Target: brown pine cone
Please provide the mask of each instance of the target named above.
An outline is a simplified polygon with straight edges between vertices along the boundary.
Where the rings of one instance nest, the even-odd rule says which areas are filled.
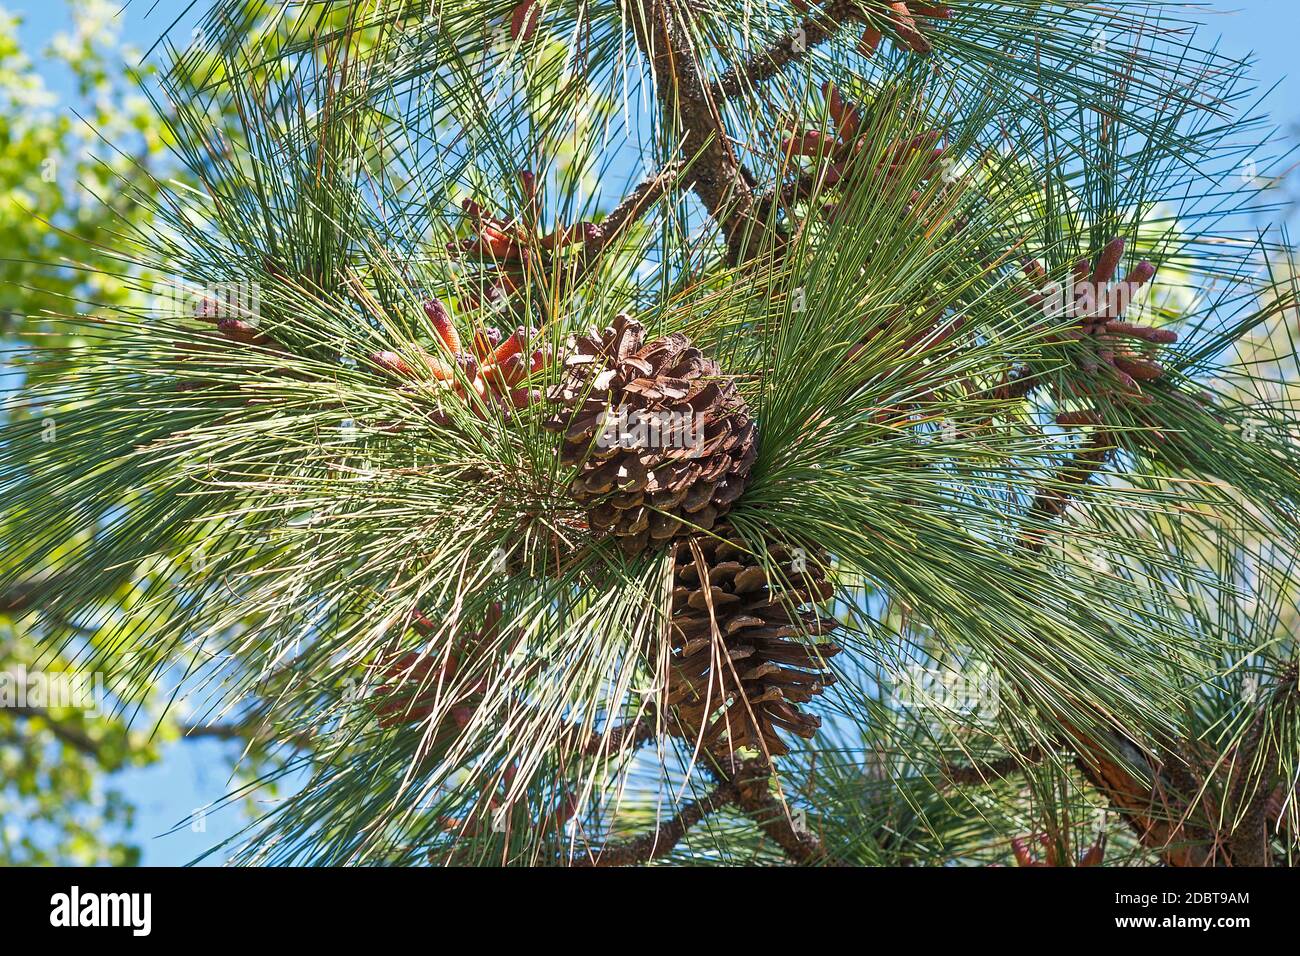
[[[726,733],[731,749],[746,746],[775,757],[789,752],[777,731],[782,730],[810,739],[820,726],[820,718],[803,712],[797,705],[810,700],[836,679],[825,670],[825,661],[841,650],[831,642],[808,643],[801,639],[826,634],[838,627],[838,622],[803,606],[821,604],[833,594],[816,555],[781,546],[768,551],[774,579],[770,582],[757,556],[745,548],[725,524],[712,535],[700,535],[676,546],[670,632],[674,652],[665,702],[675,715],[679,732],[692,747],[699,740],[704,748],[714,750]]]
[[[580,469],[570,489],[573,498],[587,507],[591,530],[614,535],[630,557],[655,544],[711,528],[742,494],[757,453],[757,428],[734,384],[680,332],[646,344],[643,326],[624,314],[601,334],[587,334],[569,341],[560,383],[548,395],[559,407],[546,426],[564,433],[562,460]]]

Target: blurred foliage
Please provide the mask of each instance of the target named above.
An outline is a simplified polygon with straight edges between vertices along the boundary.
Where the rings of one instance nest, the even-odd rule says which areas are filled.
[[[80,312],[141,307],[152,279],[126,267],[114,250],[114,236],[131,227],[148,228],[154,211],[137,200],[157,189],[153,174],[166,167],[166,143],[149,100],[139,92],[141,77],[132,68],[141,54],[120,40],[116,6],[96,0],[72,2],[72,28],[56,35],[42,55],[52,69],[69,71],[71,95],[66,103],[51,92],[19,42],[20,18],[0,13],[0,249],[0,389],[6,397],[0,420],[5,432],[29,420],[48,421],[51,440],[58,434],[31,389],[70,373],[69,367],[35,360],[86,343],[86,327],[74,328],[60,317]],[[47,588],[58,589],[57,575],[24,579],[0,594],[0,694],[9,693],[0,718],[0,864],[135,864],[141,856],[132,829],[135,808],[114,782],[113,772],[155,763],[180,736],[184,710],[175,710],[162,722],[163,701],[149,698],[127,711],[107,688],[98,703],[103,713],[20,700],[20,685],[33,687],[56,674],[88,674],[75,663],[89,641],[113,650],[124,636],[114,624],[139,596],[132,575],[104,572],[59,625],[68,635],[55,650],[40,644],[55,624],[35,613]],[[0,516],[0,570],[12,569],[20,561],[29,535],[20,515]],[[0,432],[0,456],[8,443]]]

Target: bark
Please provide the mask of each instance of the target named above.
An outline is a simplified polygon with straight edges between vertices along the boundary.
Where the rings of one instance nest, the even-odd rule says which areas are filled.
[[[738,795],[736,788],[727,782],[718,786],[701,800],[688,804],[669,821],[643,836],[624,842],[607,845],[574,862],[578,866],[612,867],[642,864],[666,855],[672,851],[690,829],[710,813],[735,801]]]
[[[784,67],[806,55],[807,51],[828,41],[844,25],[861,19],[857,3],[852,0],[834,0],[822,9],[816,10],[802,21],[798,30],[781,41],[751,57],[747,62],[727,70],[710,89],[714,99],[719,102],[732,98],[778,74]]]
[[[663,131],[674,151],[681,155],[686,167],[685,177],[726,237],[729,258],[734,264],[744,261],[758,245],[766,229],[754,214],[756,203],[754,179],[740,162],[725,128],[718,101],[705,79],[703,64],[692,42],[690,10],[668,0],[645,0],[632,12],[635,39],[652,67],[657,97],[665,126]]]

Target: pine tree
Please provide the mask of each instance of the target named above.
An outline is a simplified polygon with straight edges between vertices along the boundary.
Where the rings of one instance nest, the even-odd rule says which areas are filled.
[[[0,491],[29,534],[22,576],[56,567],[67,585],[37,602],[52,623],[110,568],[136,576],[135,627],[81,649],[82,666],[107,670],[123,709],[183,661],[184,687],[284,749],[302,784],[227,851],[239,862],[621,865],[643,863],[1260,865],[1292,862],[1300,848],[1294,521],[1300,496],[1291,347],[1267,370],[1239,358],[1235,344],[1282,328],[1296,293],[1274,268],[1289,252],[1267,232],[1249,231],[1277,152],[1255,139],[1242,65],[1208,50],[1180,3],[845,2],[337,2],[302,7],[217,0],[192,45],[171,47],[154,93],[177,157],[202,188],[140,192],[158,228],[106,236],[129,274],[162,271],[186,291],[149,312],[100,313],[48,392],[61,439],[13,427]]]

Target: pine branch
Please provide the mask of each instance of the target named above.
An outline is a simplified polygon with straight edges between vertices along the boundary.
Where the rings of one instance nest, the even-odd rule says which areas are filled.
[[[1117,809],[1143,845],[1157,853],[1170,866],[1265,866],[1270,863],[1268,829],[1278,754],[1259,755],[1259,748],[1268,744],[1263,732],[1271,710],[1296,704],[1296,675],[1293,667],[1261,706],[1239,751],[1239,764],[1228,770],[1227,813],[1219,814],[1205,804],[1206,785],[1191,774],[1193,748],[1189,742],[1157,762],[1130,742],[1116,736],[1110,744],[1127,758],[1127,765],[1108,756],[1100,746],[1086,748],[1076,763],[1085,776]],[[1227,817],[1240,808],[1245,810],[1233,821]],[[1255,788],[1247,797],[1247,785]]]
[[[862,19],[856,2],[852,0],[835,0],[821,10],[815,12],[803,20],[799,28],[780,41],[754,55],[744,63],[728,69],[711,87],[711,96],[719,103],[734,98],[746,89],[751,89],[774,76],[791,63],[802,58],[809,50],[830,40],[843,26]]]
[[[1195,791],[1176,784],[1164,765],[1153,760],[1132,742],[1112,733],[1106,742],[1075,733],[1075,742],[1081,748],[1075,764],[1084,776],[1124,819],[1141,844],[1156,853],[1169,866],[1204,866],[1213,862],[1212,839],[1187,819],[1187,802],[1194,798]],[[1109,755],[1112,750],[1125,755],[1123,762]]]
[[[944,779],[953,786],[981,786],[1005,779],[1025,770],[1027,764],[1038,764],[1045,758],[1046,754],[1043,749],[1035,745],[1027,750],[1024,754],[1007,756],[991,761],[968,765],[946,764],[942,771]]]
[[[726,237],[730,260],[736,264],[746,259],[746,250],[764,230],[763,223],[753,214],[755,206],[754,178],[740,163],[724,124],[717,101],[703,79],[703,69],[692,44],[689,14],[668,0],[643,0],[638,11],[641,20],[635,31],[638,44],[652,65],[660,108],[684,154],[690,157],[686,178]]]
[[[574,862],[575,866],[611,867],[643,864],[666,855],[671,852],[691,828],[711,813],[738,800],[739,792],[732,783],[721,783],[701,800],[690,803],[665,824],[642,836],[625,842],[607,845]]]
[[[685,164],[678,162],[670,162],[635,187],[591,232],[584,241],[581,259],[574,272],[572,283],[576,286],[599,261],[606,252],[615,247],[637,221],[649,211],[668,190],[682,179]]]
[[[799,203],[816,195],[830,182],[830,166],[819,164],[811,168],[801,172],[791,181],[778,184],[765,192],[758,198],[756,216],[766,223],[775,208],[790,210]]]
[[[1159,854],[1169,866],[1201,866],[1210,861],[1202,839],[1187,839],[1195,835],[1186,827],[1185,813],[1171,809],[1169,803],[1182,804],[1196,792],[1194,788],[1179,788],[1161,766],[1130,740],[1112,732],[1099,741],[1066,723],[1078,753],[1076,764],[1082,774],[1105,797],[1128,824],[1141,843]],[[1098,427],[1063,469],[1056,485],[1042,489],[1036,495],[1029,512],[1030,519],[1049,520],[1061,518],[1076,495],[1108,459],[1112,443],[1109,436]],[[1040,552],[1047,543],[1042,532],[1028,527],[1021,535],[1021,545],[1031,552]],[[1111,754],[1122,754],[1126,760],[1118,760]]]
[[[16,717],[43,720],[55,737],[87,756],[97,759],[101,758],[101,745],[86,733],[54,718],[46,708],[33,706],[22,706],[5,709]],[[241,740],[257,745],[266,745],[283,741],[260,733],[249,723],[240,724],[180,725],[181,740],[217,739],[222,740]],[[306,746],[310,739],[308,735],[300,735],[289,740],[297,746]]]
[[[378,238],[373,249],[387,248],[392,237],[403,230],[389,231],[387,187],[382,182],[374,190],[384,199],[385,223],[382,238],[363,228],[362,221],[339,212],[349,202],[350,186],[341,180],[327,189],[302,190],[297,182],[277,182],[271,162],[259,155],[253,169],[265,168],[270,179],[271,187],[262,184],[258,175],[255,189],[241,182],[244,174],[232,164],[229,178],[204,176],[206,166],[191,161],[190,166],[199,168],[197,175],[212,187],[207,190],[219,214],[215,220],[215,227],[198,233],[184,242],[169,239],[161,245],[167,254],[157,256],[168,267],[178,262],[177,271],[202,275],[209,270],[224,274],[228,261],[255,261],[254,257],[227,256],[216,240],[223,232],[232,235],[231,245],[264,247],[271,251],[294,248],[297,261],[285,274],[319,275],[323,287],[332,289],[347,287],[357,300],[349,303],[315,303],[319,313],[309,317],[318,321],[303,321],[302,326],[311,326],[308,333],[291,322],[274,322],[269,327],[277,336],[285,339],[286,347],[303,353],[299,357],[310,364],[336,338],[342,343],[339,367],[330,364],[328,393],[311,394],[303,382],[289,383],[287,375],[276,372],[285,382],[250,382],[247,391],[257,396],[258,403],[282,400],[291,413],[296,409],[301,415],[300,420],[291,416],[278,424],[273,435],[258,422],[245,421],[240,416],[224,417],[225,408],[200,393],[191,409],[188,396],[184,408],[172,414],[176,437],[169,439],[175,447],[190,436],[205,436],[202,449],[219,480],[235,484],[237,474],[240,491],[231,492],[219,511],[240,509],[244,513],[278,518],[280,509],[287,513],[310,508],[314,523],[319,505],[326,516],[322,520],[348,520],[349,537],[332,536],[332,540],[299,532],[292,523],[286,534],[282,561],[278,553],[258,560],[249,568],[250,577],[265,572],[263,580],[276,580],[280,594],[293,599],[270,598],[270,587],[262,599],[252,598],[247,608],[238,609],[241,617],[253,611],[268,620],[258,624],[242,644],[239,657],[249,662],[251,673],[261,674],[272,664],[282,660],[279,638],[286,634],[299,616],[298,608],[315,607],[312,596],[327,596],[329,607],[338,607],[338,624],[310,628],[313,646],[304,667],[320,666],[318,662],[365,659],[386,636],[364,634],[360,625],[354,627],[350,616],[353,605],[345,592],[360,588],[372,588],[391,606],[384,609],[383,620],[396,621],[400,616],[399,604],[429,606],[431,613],[441,613],[444,607],[459,615],[466,605],[475,603],[478,580],[467,574],[460,557],[485,544],[492,536],[482,530],[497,520],[495,510],[484,520],[484,512],[461,499],[456,488],[438,480],[419,479],[419,469],[392,468],[381,459],[379,468],[385,481],[402,475],[402,484],[376,489],[373,500],[393,504],[381,509],[382,515],[353,503],[373,497],[364,493],[356,494],[337,477],[352,466],[337,466],[333,460],[341,456],[321,445],[318,423],[306,421],[318,412],[333,414],[334,401],[347,406],[355,393],[358,418],[367,413],[388,415],[390,405],[398,405],[414,419],[414,409],[426,404],[428,396],[446,397],[430,388],[417,390],[405,383],[386,392],[374,386],[374,374],[363,367],[359,373],[349,371],[345,359],[364,355],[384,355],[384,367],[403,368],[404,358],[395,352],[371,352],[371,348],[382,348],[412,329],[404,316],[406,289],[422,289],[439,269],[414,269],[408,276],[404,265],[374,261],[381,258],[370,254],[370,239]],[[723,116],[725,105],[776,76],[808,51],[835,38],[841,27],[853,22],[866,22],[871,27],[862,39],[864,54],[882,34],[875,28],[879,21],[895,39],[920,54],[929,46],[916,21],[941,15],[939,5],[833,0],[803,20],[801,30],[746,59],[728,54],[729,69],[714,71],[714,58],[722,52],[708,41],[717,38],[705,20],[711,13],[696,6],[683,5],[680,0],[640,0],[632,5],[632,19],[638,19],[636,41],[654,70],[658,111],[667,128],[661,131],[667,154],[676,160],[629,192],[600,225],[577,224],[540,239],[534,233],[535,217],[525,222],[502,222],[499,240],[508,248],[502,257],[521,266],[500,276],[527,275],[533,269],[559,272],[566,263],[572,270],[569,275],[585,275],[590,269],[605,272],[632,268],[631,256],[623,248],[639,244],[628,239],[633,227],[677,183],[694,191],[725,238],[729,258],[736,264],[752,262],[755,250],[764,251],[762,240],[775,238],[766,234],[776,203],[788,200],[792,205],[805,195],[812,195],[825,171],[780,175],[780,181],[769,191],[767,181],[760,187],[741,161],[741,149],[728,135]],[[864,288],[877,272],[890,276],[890,265],[903,263],[917,279],[932,271],[941,276],[945,288],[960,286],[968,291],[916,294],[913,284],[893,283],[889,293],[904,308],[929,305],[934,294],[940,308],[968,313],[982,340],[987,332],[993,354],[991,372],[1001,376],[1004,369],[995,363],[999,336],[1010,331],[1001,312],[996,315],[971,298],[980,299],[978,290],[972,290],[968,251],[941,250],[927,240],[930,232],[919,230],[914,240],[900,235],[897,242],[882,242],[895,232],[891,216],[876,224],[855,245],[875,249],[865,267],[862,262],[849,262],[854,268],[829,269],[818,292],[827,288],[797,336],[778,336],[776,340],[764,341],[759,336],[767,334],[746,295],[731,298],[726,291],[707,301],[708,310],[718,329],[742,329],[753,341],[746,341],[745,345],[764,357],[745,366],[724,370],[764,374],[766,369],[808,367],[809,372],[787,377],[786,391],[763,404],[764,455],[778,459],[787,454],[799,467],[787,469],[785,487],[803,485],[804,500],[811,503],[817,497],[807,492],[807,482],[797,480],[802,476],[843,476],[835,494],[822,497],[823,517],[806,518],[817,506],[798,508],[799,498],[791,495],[784,499],[786,510],[768,507],[778,495],[752,498],[754,512],[764,511],[774,531],[820,526],[830,530],[826,502],[844,502],[834,517],[836,527],[857,528],[837,540],[843,547],[836,548],[852,567],[867,567],[878,553],[885,566],[879,569],[878,580],[896,582],[904,597],[925,597],[932,579],[945,583],[961,577],[950,572],[976,567],[973,553],[968,566],[960,548],[965,539],[954,533],[950,538],[935,533],[935,524],[904,528],[907,534],[924,536],[929,531],[931,554],[928,557],[913,557],[910,550],[906,561],[889,568],[891,531],[883,534],[883,547],[873,540],[871,548],[856,548],[849,542],[849,536],[889,524],[910,525],[905,513],[896,522],[891,500],[882,494],[872,508],[861,508],[860,516],[867,520],[849,522],[842,519],[851,513],[850,498],[877,499],[877,494],[854,481],[867,468],[878,469],[872,472],[872,481],[893,471],[893,464],[882,460],[854,463],[848,468],[823,467],[815,455],[801,456],[802,449],[789,441],[780,446],[781,417],[795,424],[788,433],[807,419],[781,400],[801,390],[793,386],[816,378],[834,376],[834,361],[801,362],[805,352],[825,346],[817,339],[823,330],[840,340],[839,318],[856,313],[862,289],[836,289],[837,279],[847,277]],[[644,714],[624,724],[606,725],[604,732],[591,734],[589,726],[569,725],[565,716],[573,713],[608,713],[626,705],[626,700],[606,700],[607,679],[616,662],[621,666],[627,652],[623,642],[604,639],[611,635],[621,635],[629,624],[644,620],[645,598],[628,590],[627,596],[613,586],[592,588],[578,573],[569,574],[570,567],[581,567],[589,554],[563,563],[557,547],[554,576],[564,596],[563,611],[548,596],[540,603],[521,602],[521,612],[530,614],[530,622],[536,624],[536,641],[528,640],[546,659],[564,663],[563,680],[551,681],[535,696],[541,700],[536,720],[516,709],[514,695],[531,703],[536,684],[502,680],[503,691],[493,685],[491,700],[503,713],[509,708],[507,726],[518,732],[498,735],[488,744],[478,744],[468,735],[463,740],[465,749],[476,748],[477,765],[490,769],[457,779],[449,806],[476,793],[485,800],[491,796],[488,788],[497,786],[498,781],[489,779],[498,766],[515,768],[522,764],[539,768],[550,761],[538,760],[547,750],[602,759],[603,755],[609,753],[616,760],[654,739],[661,731],[687,738],[671,718],[647,718]],[[1071,713],[1074,704],[1098,716],[1096,721],[1081,719],[1091,735],[1076,732],[1079,765],[1115,804],[1146,845],[1172,859],[1182,852],[1188,860],[1212,860],[1222,846],[1222,826],[1210,827],[1205,822],[1221,809],[1196,802],[1205,788],[1192,778],[1204,765],[1181,759],[1178,754],[1153,753],[1145,746],[1148,737],[1134,728],[1168,725],[1153,719],[1149,724],[1132,708],[1132,696],[1105,692],[1118,686],[1091,679],[1100,665],[1116,659],[1107,653],[1107,621],[1103,616],[1062,614],[1049,624],[1050,615],[1046,609],[1041,618],[1031,611],[1024,615],[1041,624],[1026,623],[1023,630],[1044,632],[1026,637],[1020,630],[1006,658],[1008,675],[1016,670],[1016,662],[1049,655],[1053,625],[1062,630],[1077,620],[1085,620],[1085,633],[1072,635],[1085,647],[1077,670],[1058,662],[1051,689],[1034,698],[1034,704],[1048,703],[1036,711],[1059,725],[1061,712]],[[278,814],[274,826],[279,828],[275,841],[267,840],[261,849],[269,851],[284,835],[289,837],[278,844],[287,855],[308,852],[347,862],[370,853],[391,835],[410,825],[409,801],[390,799],[401,794],[413,774],[430,774],[430,780],[442,779],[432,763],[419,763],[426,751],[422,744],[408,771],[401,765],[410,755],[403,742],[395,737],[392,746],[384,745],[364,753],[375,772],[332,775],[324,767],[303,792],[296,796],[288,813]],[[706,754],[705,771],[714,775],[713,789],[704,799],[688,805],[653,833],[647,833],[625,842],[615,842],[594,853],[595,857],[582,865],[634,865],[681,854],[685,849],[673,853],[692,827],[723,806],[734,806],[796,863],[828,863],[841,848],[825,848],[819,838],[792,819],[789,809],[771,780],[778,772],[768,759],[719,758],[716,754]],[[1030,44],[1049,54],[1055,49],[1057,57],[1031,57],[1023,67],[1006,77],[991,76],[990,79],[1025,78],[1026,86],[1038,82],[1049,96],[1010,97],[1000,105],[997,120],[1001,135],[1024,153],[1014,159],[1038,159],[1039,148],[1030,133],[1038,107],[1035,104],[1054,104],[1043,109],[1043,136],[1046,141],[1056,134],[1057,117],[1104,115],[1110,131],[1123,127],[1126,120],[1140,120],[1145,129],[1146,121],[1129,113],[1123,102],[1113,103],[1104,98],[1105,83],[1077,84],[1068,81],[1067,67],[1046,62],[1065,55],[1067,64],[1077,62],[1071,56],[1091,19],[1057,29],[1055,21],[1043,18],[1043,29],[1022,29]],[[142,556],[166,551],[161,536],[152,533],[152,527],[175,518],[200,517],[201,508],[186,512],[169,508],[166,482],[155,482],[153,476],[170,477],[170,472],[142,472],[132,459],[116,469],[102,468],[110,480],[96,478],[90,497],[114,500],[121,495],[102,495],[101,490],[112,492],[137,488],[148,479],[148,486],[163,489],[152,513],[149,502],[132,506],[131,516],[113,522],[102,534],[113,546],[106,550],[113,561],[100,561],[97,566],[126,566]],[[1022,534],[1022,545],[1035,555],[1044,548],[1043,537],[1050,532],[1050,524],[1065,516],[1070,503],[1106,463],[1116,430],[1125,423],[1099,421],[1074,423],[1092,425],[1092,433],[1074,451],[1050,484],[1034,494],[1026,519],[1028,525],[1033,527]],[[493,443],[493,450],[488,452],[487,429],[453,427],[441,420],[425,434],[414,428],[417,448],[421,456],[427,452],[442,466],[451,455],[473,454],[476,460],[491,455],[502,471],[521,463],[526,453],[535,463],[553,456],[554,447],[513,431],[507,441]],[[1006,601],[980,600],[987,593],[996,599],[1016,590],[1010,561],[1001,567],[1009,580],[990,580],[987,590],[954,597],[942,607],[935,607],[936,633],[942,638],[961,631],[962,624],[980,632],[985,648],[1000,639],[999,634],[1018,626]],[[135,398],[129,391],[122,391],[121,368],[138,369],[141,380],[151,383],[158,367],[169,368],[172,363],[156,345],[125,354],[132,361],[99,363],[90,378],[72,377],[88,395],[96,396],[86,403],[87,413],[76,420],[97,440],[113,436],[113,431],[101,429],[96,402],[101,402],[100,393],[118,398]],[[272,720],[270,714],[251,719],[243,712],[243,719],[233,724],[185,728],[188,738],[240,739],[255,744],[272,742],[265,735],[273,726],[292,726],[293,717],[315,714],[317,695],[294,692],[292,688],[285,695],[284,707],[289,721]],[[987,66],[1004,58],[1010,64],[1018,59],[1005,53],[1015,45],[1017,30],[1040,21],[1036,4],[1011,4],[1007,18],[994,17],[991,34],[970,37],[952,45],[953,52],[986,50],[978,60]],[[478,109],[477,96],[461,101],[453,95],[457,109],[466,119],[466,132],[473,140],[501,145],[502,159],[512,159],[509,145],[519,140],[509,128],[520,116],[513,110]],[[335,104],[343,105],[352,98],[349,41],[332,52],[325,41],[315,44],[314,51],[329,60],[326,78],[338,73],[337,99],[332,79],[322,85],[311,105],[314,113],[328,117],[322,128],[335,131],[339,127],[331,118],[337,112]],[[464,157],[464,166],[448,164],[442,149],[431,151],[439,157],[436,164],[414,156],[411,182],[429,186],[437,196],[451,187],[451,180],[472,181],[480,178],[474,157],[478,147],[463,152],[453,149],[450,152]],[[1236,778],[1229,789],[1244,806],[1229,808],[1243,821],[1242,838],[1253,837],[1259,833],[1257,818],[1277,819],[1274,799],[1279,791],[1270,785],[1251,791],[1245,778]],[[945,767],[949,783],[987,784],[1008,777],[1023,768],[1027,759],[1044,759],[1037,747],[1020,759],[1007,757],[971,767]],[[335,181],[333,170],[354,154],[369,154],[371,145],[363,128],[345,129],[347,142],[320,141],[319,158],[313,159],[318,171],[329,170],[331,183]],[[1233,763],[1234,768],[1267,768],[1264,778],[1276,775],[1277,755],[1257,752],[1275,738],[1265,733],[1266,722],[1260,717],[1237,749],[1243,761]],[[455,45],[470,34],[466,30],[439,30],[436,45],[427,48],[431,55],[436,50],[438,59],[416,59],[409,67],[404,62],[399,75],[436,80],[451,53],[449,37],[456,37]],[[64,490],[49,495],[45,511],[53,513],[62,501],[69,505],[57,510],[71,511],[86,487],[73,466],[67,466],[48,484]],[[689,271],[701,251],[694,244],[695,230],[691,230],[691,239],[680,249],[672,244],[685,237],[666,231],[658,261],[685,263],[684,271]],[[227,72],[241,114],[246,100],[252,118],[248,148],[255,149],[262,125],[241,73],[233,68]],[[560,96],[545,111],[557,122],[539,116],[532,130],[560,129],[567,121],[569,111],[585,108],[580,99]],[[1152,691],[1153,708],[1174,698],[1173,678],[1167,685],[1135,666],[1131,686]],[[156,640],[160,659],[168,638],[181,634],[192,625],[186,615],[191,605],[178,599],[172,604],[165,605],[172,612],[173,622],[166,622],[166,633]],[[275,344],[252,326],[245,327],[233,319],[217,332],[249,347]],[[1024,368],[1014,370],[1004,379],[998,398],[1024,397],[1035,386]],[[945,124],[950,122],[959,135],[971,124],[972,144],[990,119],[979,110],[968,120],[944,107]],[[359,819],[366,825],[339,829],[338,839],[321,843],[314,838],[323,824],[343,813],[348,819]],[[976,77],[963,77],[961,83],[978,94],[982,91],[995,97],[1014,86],[1000,82],[982,83]],[[1095,228],[1102,228],[1088,197],[1091,193],[1110,195],[1110,190],[1086,188],[1087,184],[1075,191],[1081,198],[1080,217],[1097,221]],[[1159,184],[1145,174],[1153,164],[1145,161],[1132,163],[1137,174],[1127,173],[1126,178],[1151,189],[1153,197]],[[1043,606],[1053,603],[1052,614],[1076,599],[1062,589],[1041,591]],[[201,120],[201,132],[178,138],[191,160],[206,154],[193,148],[200,139],[206,141],[209,130]],[[1021,207],[1021,199],[997,202],[990,215],[1006,212],[1007,228],[1019,229],[1020,220],[1009,214]],[[407,459],[402,448],[378,442],[366,452],[391,461]],[[991,461],[989,472],[1022,468],[1023,459],[1012,452]],[[999,498],[994,518],[978,517],[999,532],[1018,516],[1005,514]],[[474,68],[470,60],[450,63],[454,85],[477,88],[477,83],[460,83],[462,69],[468,77]],[[954,504],[948,496],[909,498],[909,507],[918,513],[931,502],[942,505]],[[399,74],[386,75],[381,69],[366,78],[366,103],[372,102],[373,85],[387,83]],[[1156,154],[1173,141],[1173,134],[1148,137],[1142,152]],[[529,834],[513,834],[512,841],[540,847],[539,835],[550,827],[531,826]],[[592,593],[579,610],[571,611],[567,594],[586,585]],[[563,785],[558,788],[563,804],[554,813],[555,820],[567,819],[572,811]],[[537,28],[528,10],[511,22],[516,30]],[[1065,184],[1064,172],[1057,172],[1049,149],[1044,149],[1049,171],[1048,187],[1060,176]],[[827,222],[826,246],[834,249],[840,222]],[[1139,373],[1155,367],[1145,359],[1120,358]],[[350,307],[362,302],[366,305],[367,325],[358,325]],[[974,349],[961,357],[968,369],[970,366],[978,366],[983,347]],[[301,467],[302,447],[320,448],[319,457]],[[401,510],[408,504],[429,522],[404,520]],[[332,279],[356,266],[356,283],[335,283]],[[597,43],[603,37],[623,42],[622,30],[597,30]],[[1117,634],[1125,620],[1123,608],[1112,612],[1111,621],[1119,621],[1109,633]],[[1230,848],[1233,863],[1249,858],[1250,849]],[[898,132],[913,134],[912,117],[898,119]],[[479,11],[465,10],[462,20],[477,27]],[[809,745],[814,758],[828,744],[825,737]],[[280,464],[291,464],[292,481],[281,482]],[[865,296],[868,311],[881,304],[874,290]],[[495,655],[491,650],[474,661],[488,669]],[[385,144],[390,120],[395,128],[404,122],[414,122],[397,117],[385,117]],[[538,154],[546,154],[549,134],[543,133],[537,141]],[[756,159],[754,169],[766,169],[766,161],[779,162],[779,155]],[[729,658],[730,680],[739,685],[742,675]],[[1216,90],[1196,87],[1197,98],[1213,99]],[[231,36],[229,46],[232,57],[245,32]],[[1028,610],[1033,600],[1015,592],[1019,607]],[[220,369],[220,383],[234,379],[234,369]],[[443,110],[442,102],[427,114],[420,110],[420,120],[433,117]],[[898,483],[903,486],[894,498],[902,499],[911,480],[909,476]],[[912,475],[911,461],[902,461],[898,474]],[[554,242],[563,243],[567,253],[550,255]],[[423,236],[427,224],[421,218],[412,236]],[[810,239],[821,242],[820,225],[808,231]],[[934,380],[947,378],[941,366],[931,370]],[[1095,724],[1100,723],[1103,727],[1110,727],[1106,720],[1115,721],[1113,731],[1095,731]],[[1127,713],[1134,721],[1127,727],[1123,718],[1110,717],[1114,713]],[[593,72],[589,75],[594,90],[604,73]],[[468,835],[481,824],[466,822],[462,832]],[[260,206],[265,229],[250,212]],[[1164,81],[1165,71],[1138,82]],[[744,693],[729,703],[750,705]],[[1079,688],[1061,687],[1078,675]],[[621,570],[611,569],[610,581],[620,581]],[[889,841],[879,829],[874,836],[885,846]],[[765,116],[761,111],[748,118],[763,123]],[[829,827],[827,832],[845,834],[843,826]],[[411,573],[413,559],[418,560],[419,577]],[[153,398],[150,387],[140,389],[145,399]],[[993,639],[982,630],[986,616]],[[706,569],[700,568],[703,582],[711,583]],[[738,737],[732,734],[729,745],[739,748]],[[20,595],[13,600],[31,602],[31,595]],[[183,254],[182,246],[190,245],[197,251]],[[262,272],[275,276],[275,270],[264,265]],[[1141,65],[1136,50],[1132,70]],[[1043,238],[1046,246],[1055,245],[1050,235]],[[419,595],[399,595],[399,591],[419,591]],[[962,527],[958,508],[953,524]],[[612,62],[608,57],[596,57],[593,62]],[[921,469],[932,467],[928,459],[920,462]],[[552,483],[538,497],[549,497]],[[59,474],[68,475],[73,480],[57,481]],[[1216,270],[1225,256],[1215,255]],[[1126,324],[1127,335],[1140,331]],[[693,320],[688,316],[682,327],[690,328]],[[337,508],[331,508],[333,496],[339,496]],[[771,685],[775,695],[783,692],[775,683]],[[580,167],[590,156],[577,156]],[[827,737],[833,739],[835,728],[827,728]],[[1290,501],[1288,490],[1277,498]],[[846,300],[854,303],[851,309],[842,308]],[[926,611],[924,600],[912,603],[921,605],[922,614]],[[284,212],[295,209],[298,220]],[[990,42],[1004,36],[1009,43]],[[493,423],[494,437],[503,437]],[[701,590],[707,603],[710,589]],[[417,239],[408,245],[411,249],[423,240]],[[828,256],[826,262],[836,264],[835,256]],[[546,351],[537,364],[544,367]],[[272,579],[271,574],[279,571],[282,578]],[[428,203],[417,204],[422,214]],[[1147,344],[1157,344],[1154,338],[1146,337]],[[134,426],[120,431],[134,434]],[[269,127],[274,115],[264,117]],[[1184,844],[1194,844],[1192,850],[1184,850]],[[1164,674],[1163,661],[1155,661]],[[217,492],[219,485],[203,490]],[[458,529],[449,531],[454,519]],[[666,276],[674,267],[665,265]],[[466,852],[478,852],[477,844]],[[1156,737],[1164,747],[1165,737]],[[0,609],[4,607],[4,598],[0,596]],[[435,603],[424,603],[429,595]],[[153,611],[160,619],[164,611]],[[707,277],[728,280],[729,276]],[[1006,186],[1008,194],[1017,190]],[[579,254],[570,258],[568,250]],[[156,602],[140,602],[147,607]],[[378,64],[385,63],[383,58],[376,58]],[[1085,155],[1085,166],[1092,161]],[[1186,753],[1193,753],[1191,742]],[[218,161],[215,172],[222,171]],[[919,820],[909,822],[919,827]],[[1136,204],[1140,208],[1147,208],[1143,203]]]

